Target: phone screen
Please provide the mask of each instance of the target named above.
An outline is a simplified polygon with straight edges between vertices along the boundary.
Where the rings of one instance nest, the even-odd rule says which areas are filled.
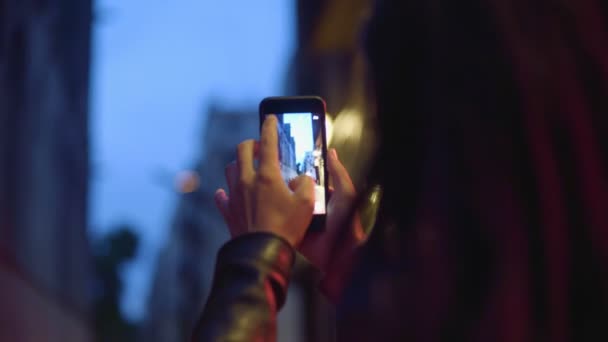
[[[278,120],[279,156],[282,176],[287,183],[292,179],[300,175],[306,175],[312,178],[315,182],[315,197],[314,214],[319,215],[326,214],[326,189],[325,161],[326,149],[323,135],[324,129],[324,125],[319,114],[311,113],[282,113],[275,114]]]

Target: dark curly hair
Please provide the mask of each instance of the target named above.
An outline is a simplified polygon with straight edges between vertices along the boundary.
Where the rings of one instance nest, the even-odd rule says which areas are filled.
[[[416,332],[398,336],[469,340],[486,339],[545,341],[566,341],[608,340],[608,200],[608,32],[606,4],[592,0],[575,2],[514,0],[413,1],[401,0],[379,0],[367,30],[365,44],[375,91],[380,142],[369,178],[384,186],[384,195],[378,223],[384,227],[374,231],[368,252],[405,273],[409,283],[404,306],[416,312],[412,325],[403,325]],[[444,300],[439,304],[424,303],[425,293],[434,293]]]

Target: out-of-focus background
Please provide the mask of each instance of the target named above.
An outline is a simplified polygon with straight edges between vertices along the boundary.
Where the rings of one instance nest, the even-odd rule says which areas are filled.
[[[0,0],[0,304],[0,341],[185,341],[208,295],[216,251],[228,238],[227,230],[212,202],[214,190],[224,185],[223,166],[234,158],[234,148],[242,139],[258,137],[257,106],[262,97],[273,95],[321,95],[327,100],[329,144],[335,148],[358,184],[375,141],[369,128],[371,119],[363,60],[359,47],[361,28],[370,8],[369,0],[225,0],[221,1],[109,0],[16,1]],[[279,341],[332,341],[334,332],[332,308],[314,287],[314,271],[302,263],[297,267],[287,303],[279,317]]]

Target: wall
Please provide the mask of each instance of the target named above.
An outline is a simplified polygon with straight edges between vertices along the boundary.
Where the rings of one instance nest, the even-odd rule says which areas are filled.
[[[44,1],[18,1],[0,0],[0,256],[0,294],[3,298],[0,314],[3,319],[0,328],[0,340],[39,341],[34,333],[43,334],[45,341],[87,341],[88,324],[90,277],[90,261],[86,230],[88,167],[88,97],[91,2],[86,0]],[[6,305],[7,301],[15,305]]]

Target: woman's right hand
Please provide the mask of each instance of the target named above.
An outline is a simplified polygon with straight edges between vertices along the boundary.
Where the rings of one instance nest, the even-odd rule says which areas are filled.
[[[252,232],[265,232],[274,234],[284,239],[295,248],[300,244],[312,219],[314,204],[314,181],[310,177],[302,175],[286,185],[281,175],[278,146],[277,118],[273,115],[269,115],[263,123],[260,143],[256,144],[255,140],[247,140],[238,145],[236,163],[229,164],[226,168],[226,179],[229,190],[229,194],[223,189],[218,189],[215,196],[216,204],[225,219],[232,237]],[[259,162],[258,169],[253,165],[256,158]]]

